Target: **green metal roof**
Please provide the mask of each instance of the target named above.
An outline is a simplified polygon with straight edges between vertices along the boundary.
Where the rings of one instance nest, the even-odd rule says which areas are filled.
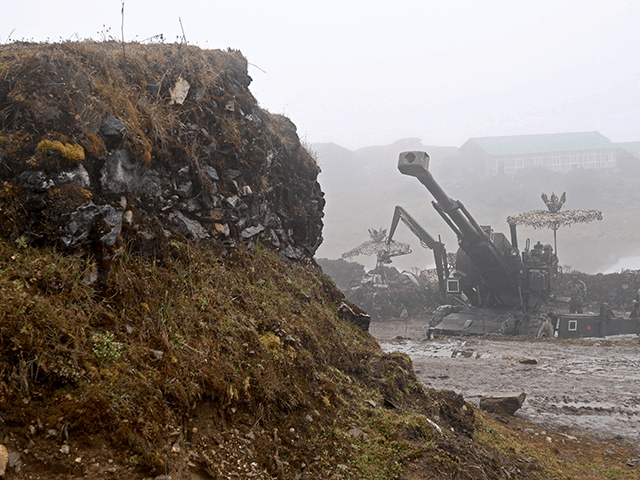
[[[615,149],[616,145],[598,132],[577,132],[575,133],[563,133],[528,135],[493,137],[485,137],[471,138],[471,140],[492,156],[561,152],[600,149]]]
[[[637,141],[633,142],[620,142],[616,144],[634,156],[640,159],[640,141]]]

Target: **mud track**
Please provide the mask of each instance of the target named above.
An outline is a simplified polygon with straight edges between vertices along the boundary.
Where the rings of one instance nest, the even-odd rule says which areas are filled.
[[[431,388],[455,390],[476,406],[482,395],[495,395],[526,392],[527,398],[516,416],[538,424],[570,433],[574,431],[604,438],[616,438],[636,442],[640,442],[640,347],[636,335],[616,338],[564,341],[556,339],[530,340],[519,338],[448,338],[431,341],[425,339],[425,321],[417,319],[371,323],[370,331],[379,341],[384,350],[403,352],[411,357],[419,380]],[[534,364],[520,363],[527,357],[532,357],[538,362]]]

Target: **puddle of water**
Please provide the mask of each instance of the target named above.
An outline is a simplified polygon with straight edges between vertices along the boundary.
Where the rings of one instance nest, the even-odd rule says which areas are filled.
[[[381,343],[382,350],[386,352],[395,352],[404,353],[410,355],[425,357],[434,357],[451,358],[455,352],[460,350],[460,348],[464,346],[466,342],[455,342],[444,344],[437,344],[430,342],[422,342],[418,343],[409,341],[401,343],[389,342]]]

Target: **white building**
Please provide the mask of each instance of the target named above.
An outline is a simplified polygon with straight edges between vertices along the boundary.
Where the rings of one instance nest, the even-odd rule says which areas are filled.
[[[460,151],[467,160],[480,161],[484,162],[484,171],[487,176],[502,174],[511,175],[522,169],[535,166],[547,167],[555,171],[567,171],[581,169],[605,169],[612,170],[616,168],[620,148],[598,132],[578,132],[576,133],[567,133],[471,138],[460,147]]]

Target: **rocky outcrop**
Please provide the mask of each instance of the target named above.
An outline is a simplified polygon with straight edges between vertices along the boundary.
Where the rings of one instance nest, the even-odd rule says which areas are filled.
[[[288,118],[262,110],[249,90],[246,59],[237,51],[207,51],[183,45],[127,45],[124,59],[120,45],[84,42],[47,45],[0,45],[3,74],[0,86],[0,207],[1,233],[14,239],[23,238],[27,243],[55,245],[70,250],[88,249],[105,262],[114,257],[124,245],[157,255],[175,238],[202,241],[225,248],[262,244],[293,260],[313,255],[321,243],[324,196],[316,179],[320,168],[296,135],[296,127]]]

